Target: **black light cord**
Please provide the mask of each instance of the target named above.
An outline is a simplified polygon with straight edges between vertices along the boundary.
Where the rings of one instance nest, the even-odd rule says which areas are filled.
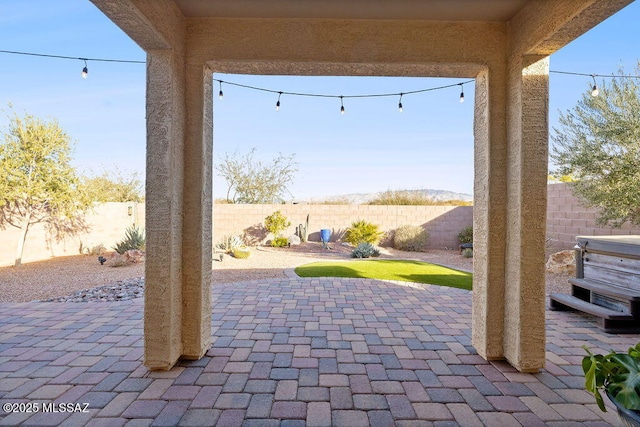
[[[342,100],[345,98],[363,98],[386,97],[393,97],[421,93],[445,89],[474,82],[474,80],[467,80],[463,82],[434,87],[403,92],[374,94],[342,95],[281,91],[249,85],[225,81],[218,79],[212,79],[220,83],[220,96],[222,99],[222,83],[233,86],[259,91],[276,94],[278,95],[278,105],[282,95],[311,97],[324,98],[338,98]],[[87,61],[121,63],[144,64],[147,61],[98,58],[75,57],[27,52],[4,50],[0,50],[0,53],[71,60],[79,60],[84,61],[85,65],[84,71],[86,71]],[[558,74],[591,77],[595,80],[595,77],[606,78],[627,78],[640,79],[640,75],[613,75],[575,72],[555,70],[550,70],[549,73]],[[461,93],[461,100],[464,99]]]

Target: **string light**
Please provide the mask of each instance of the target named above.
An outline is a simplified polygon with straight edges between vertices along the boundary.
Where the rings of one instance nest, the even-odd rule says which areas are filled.
[[[280,99],[282,94],[312,97],[341,98],[341,113],[345,114],[344,103],[344,98],[365,98],[395,96],[400,96],[398,108],[401,113],[403,111],[402,100],[402,95],[421,93],[443,89],[459,85],[461,88],[459,102],[464,103],[464,84],[475,82],[473,80],[442,86],[406,92],[396,93],[369,94],[359,95],[334,95],[278,91],[257,87],[213,79],[214,81],[218,81],[220,85],[219,98],[223,99],[222,83],[250,89],[278,94],[278,100],[276,104],[276,111],[278,111],[280,106]],[[72,57],[70,56],[43,54],[38,53],[4,50],[0,50],[0,53],[9,54],[72,60],[80,60],[84,62],[84,66],[81,75],[84,80],[88,75],[88,68],[87,61],[103,62],[126,63],[145,64],[147,61],[99,58]],[[596,77],[607,78],[625,78],[640,79],[640,75],[612,75],[592,74],[555,70],[550,70],[549,73],[570,75],[591,77],[593,80],[591,95],[595,97],[599,95],[599,90],[595,79]]]
[[[88,71],[87,60],[85,59],[83,59],[85,67],[82,69],[81,76],[84,79],[86,79],[88,75]]]

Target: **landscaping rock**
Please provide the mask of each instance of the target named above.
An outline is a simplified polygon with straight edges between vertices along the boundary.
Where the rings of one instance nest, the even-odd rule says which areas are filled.
[[[124,255],[129,263],[137,263],[144,262],[145,260],[145,252],[144,252],[140,250],[132,249],[125,252]]]
[[[575,261],[575,251],[571,250],[564,250],[550,255],[550,256],[546,264],[547,271],[551,273],[562,274],[575,275],[576,270]]]
[[[117,282],[109,285],[86,289],[76,292],[70,295],[43,300],[43,302],[103,302],[124,301],[136,298],[143,297],[144,293],[144,278],[140,277]]]
[[[293,236],[288,237],[288,241],[290,245],[299,245],[301,244],[301,240],[299,236],[295,235],[291,235]]]

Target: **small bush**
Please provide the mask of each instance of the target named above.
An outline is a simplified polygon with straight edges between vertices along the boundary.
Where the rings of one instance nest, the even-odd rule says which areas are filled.
[[[266,229],[270,232],[276,237],[279,237],[284,230],[292,224],[280,211],[276,211],[271,215],[265,218],[264,224]]]
[[[284,247],[288,246],[289,242],[287,238],[281,237],[275,237],[271,242],[271,246],[274,247]]]
[[[435,200],[428,195],[428,193],[423,190],[388,190],[381,193],[376,197],[367,203],[370,205],[393,205],[436,206],[469,206],[473,205],[473,202],[460,200]]]
[[[237,248],[244,245],[243,239],[238,235],[226,235],[216,244],[216,248],[222,250],[226,253],[231,253]]]
[[[87,246],[85,247],[81,242],[79,250],[81,254],[93,256],[100,256],[106,253],[106,249],[104,245],[103,244],[99,244],[94,246]]]
[[[436,204],[434,200],[425,193],[420,191],[398,190],[388,190],[381,193],[374,199],[368,202],[369,205],[432,205]]]
[[[124,254],[127,250],[134,249],[145,251],[145,237],[144,230],[139,229],[135,226],[131,226],[126,229],[125,235],[123,240],[118,243],[113,249],[120,254]]]
[[[473,249],[469,248],[464,248],[462,252],[462,256],[466,258],[470,258],[473,257]]]
[[[249,257],[250,255],[250,250],[245,246],[240,246],[235,249],[232,253],[233,257],[239,259],[245,259]]]
[[[458,234],[458,238],[461,243],[472,243],[473,241],[473,226],[469,226],[464,229]]]
[[[369,243],[360,243],[351,253],[352,258],[362,258],[377,257],[380,255],[380,251],[371,244]]]
[[[425,250],[429,235],[427,231],[423,227],[419,226],[406,225],[398,228],[394,234],[393,244],[395,249],[406,251],[423,251]]]
[[[378,225],[367,222],[363,220],[358,220],[360,221],[353,222],[349,228],[345,232],[344,240],[349,243],[356,246],[362,243],[369,243],[373,245],[377,244],[380,240],[384,233],[380,231]]]

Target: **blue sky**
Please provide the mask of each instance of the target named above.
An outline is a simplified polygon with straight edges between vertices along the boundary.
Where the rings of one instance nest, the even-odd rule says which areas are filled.
[[[401,189],[433,188],[468,193],[473,191],[473,83],[464,85],[465,103],[458,103],[460,88],[456,87],[403,97],[404,113],[397,112],[398,98],[345,99],[346,115],[340,115],[340,100],[282,96],[280,112],[275,111],[276,95],[223,85],[224,99],[214,98],[214,156],[257,148],[257,157],[267,160],[279,154],[295,154],[300,168],[290,192],[298,200],[328,195]],[[80,77],[83,61],[0,54],[0,109],[11,102],[18,113],[26,112],[45,118],[56,118],[75,142],[74,163],[81,173],[90,174],[117,167],[120,171],[145,173],[145,64],[88,62],[89,76],[85,81]],[[87,0],[0,0],[0,49],[77,57],[145,60],[145,53]],[[640,2],[635,2],[552,56],[551,70],[604,74],[615,73],[621,64],[631,73],[640,57],[640,32],[636,26],[640,16]],[[405,78],[246,76],[215,74],[215,78],[282,91],[348,95],[375,93],[395,93],[459,83],[462,79]],[[591,83],[590,78],[552,74],[550,78],[550,127],[556,127],[558,112],[572,108]],[[214,197],[222,197],[227,189],[224,181],[216,175],[214,182]],[[0,114],[0,129],[6,129],[7,113]]]

